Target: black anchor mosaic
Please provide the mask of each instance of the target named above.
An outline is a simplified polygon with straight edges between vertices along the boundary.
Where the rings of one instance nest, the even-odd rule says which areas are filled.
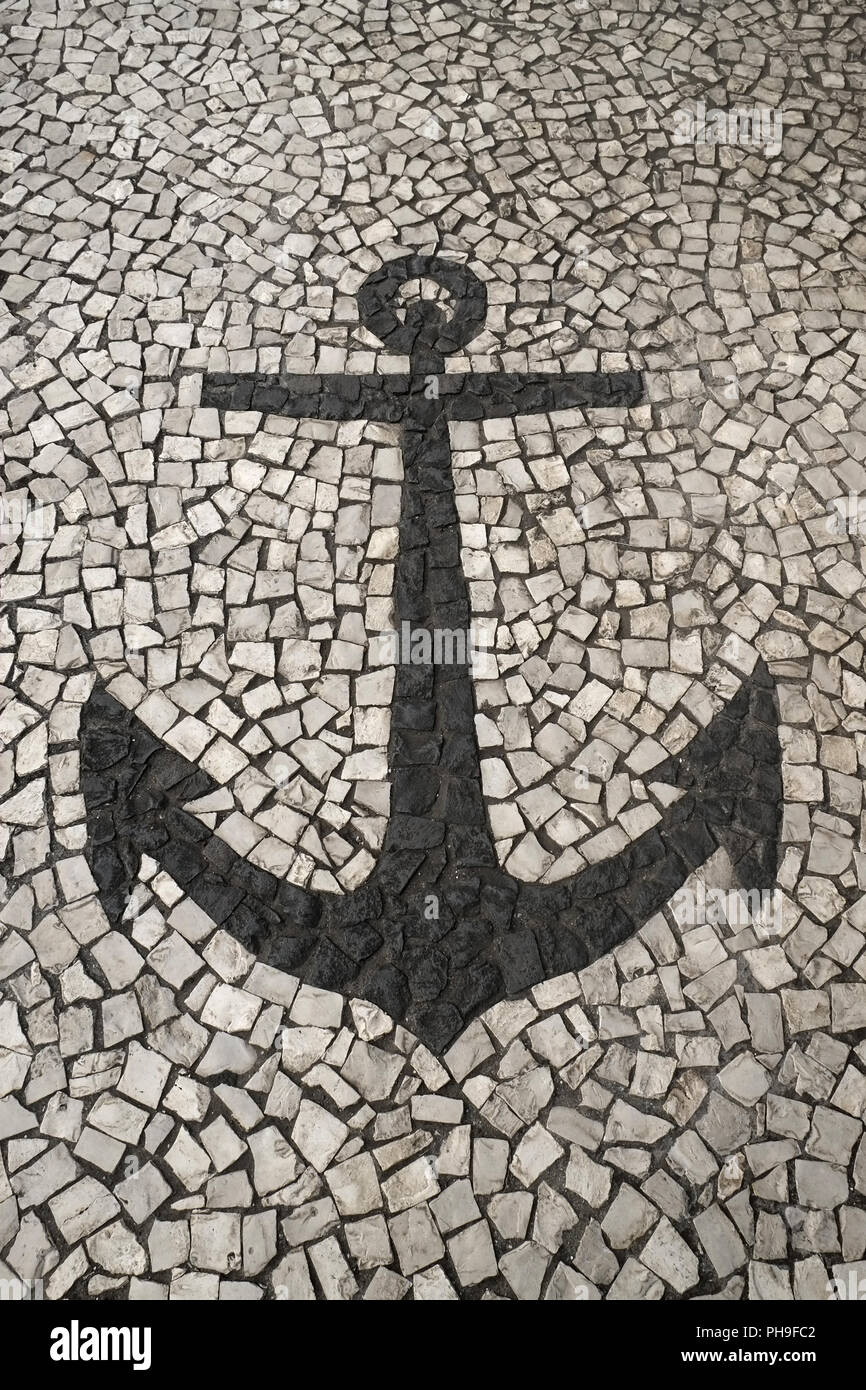
[[[499,869],[484,811],[469,661],[423,665],[404,662],[397,669],[389,760],[394,797],[381,860],[369,882],[342,900],[319,899],[248,865],[179,808],[215,789],[212,780],[148,735],[110,696],[92,696],[83,726],[90,861],[112,919],[118,921],[137,871],[136,851],[150,852],[205,911],[263,959],[317,986],[365,996],[441,1051],[481,1009],[544,980],[583,967],[634,933],[722,843],[731,851],[745,887],[770,888],[776,872],[781,787],[776,712],[764,666],[691,746],[687,756],[655,771],[658,779],[689,790],[662,823],[613,860],[587,870],[573,881],[542,888],[520,883]],[[415,256],[388,264],[365,283],[358,297],[364,323],[390,346],[409,352],[414,368],[410,377],[289,379],[205,379],[203,401],[226,408],[345,418],[376,413],[403,423],[404,480],[395,586],[397,619],[417,630],[470,629],[470,604],[460,566],[447,420],[544,411],[569,405],[630,405],[642,398],[639,373],[528,379],[445,376],[442,352],[459,349],[483,327],[487,295],[472,272],[441,259]],[[414,317],[402,324],[392,309],[402,283],[425,277],[455,292],[454,316],[443,324],[437,307],[416,300]],[[431,893],[437,915],[424,914]],[[429,396],[431,376],[441,390]]]
[[[259,958],[315,985],[368,998],[440,1051],[485,1007],[551,977],[582,968],[634,934],[720,846],[728,851],[744,888],[767,889],[775,882],[780,814],[779,749],[772,684],[761,669],[680,758],[657,770],[655,776],[687,791],[662,824],[612,860],[587,869],[574,883],[537,887],[518,882],[498,869],[487,831],[479,782],[464,775],[476,753],[470,705],[445,704],[446,732],[417,730],[417,710],[430,711],[431,701],[408,701],[395,720],[395,810],[381,863],[368,883],[344,899],[321,900],[248,864],[181,807],[215,789],[212,779],[156,740],[106,692],[96,692],[85,707],[82,740],[90,834],[88,856],[110,918],[119,922],[144,851],[153,856],[216,923],[230,931]],[[424,911],[433,893],[437,916]]]

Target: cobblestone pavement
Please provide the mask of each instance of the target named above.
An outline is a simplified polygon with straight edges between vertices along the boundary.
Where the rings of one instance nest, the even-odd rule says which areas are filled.
[[[828,1299],[866,1292],[866,662],[866,143],[862,132],[865,19],[859,3],[518,0],[518,4],[259,0],[227,5],[9,0],[0,16],[0,426],[4,446],[0,526],[0,1279],[37,1282],[48,1299]]]

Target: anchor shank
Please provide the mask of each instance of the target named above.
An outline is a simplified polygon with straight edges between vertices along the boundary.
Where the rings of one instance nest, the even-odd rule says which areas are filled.
[[[437,879],[447,863],[450,869],[496,862],[483,803],[471,673],[469,593],[460,563],[459,531],[447,420],[437,404],[418,401],[411,406],[404,423],[403,448],[404,475],[399,552],[396,565],[394,598],[398,632],[401,636],[393,704],[389,760],[393,789],[391,818],[385,844],[385,852],[427,851],[419,873],[428,883]]]

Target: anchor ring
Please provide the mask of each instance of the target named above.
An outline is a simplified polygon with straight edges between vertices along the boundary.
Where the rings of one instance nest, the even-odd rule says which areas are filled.
[[[410,255],[387,262],[367,278],[357,293],[360,322],[392,352],[410,356],[424,352],[446,355],[459,351],[483,330],[487,312],[487,288],[466,265],[440,257],[425,255]],[[449,314],[431,300],[417,300],[406,304],[405,318],[401,319],[396,312],[401,286],[416,279],[431,279],[452,295],[453,311]]]

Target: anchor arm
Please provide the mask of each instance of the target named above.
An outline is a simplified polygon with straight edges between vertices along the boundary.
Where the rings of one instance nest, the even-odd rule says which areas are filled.
[[[462,420],[504,417],[586,407],[624,408],[640,404],[644,397],[642,374],[636,370],[622,373],[580,372],[560,376],[544,373],[475,373],[445,377],[449,416],[453,419]]]
[[[363,419],[399,423],[404,417],[412,379],[404,374],[385,375],[313,374],[246,375],[208,374],[203,379],[201,404],[206,407],[239,412],[255,411],[294,418],[326,419],[340,421]]]

